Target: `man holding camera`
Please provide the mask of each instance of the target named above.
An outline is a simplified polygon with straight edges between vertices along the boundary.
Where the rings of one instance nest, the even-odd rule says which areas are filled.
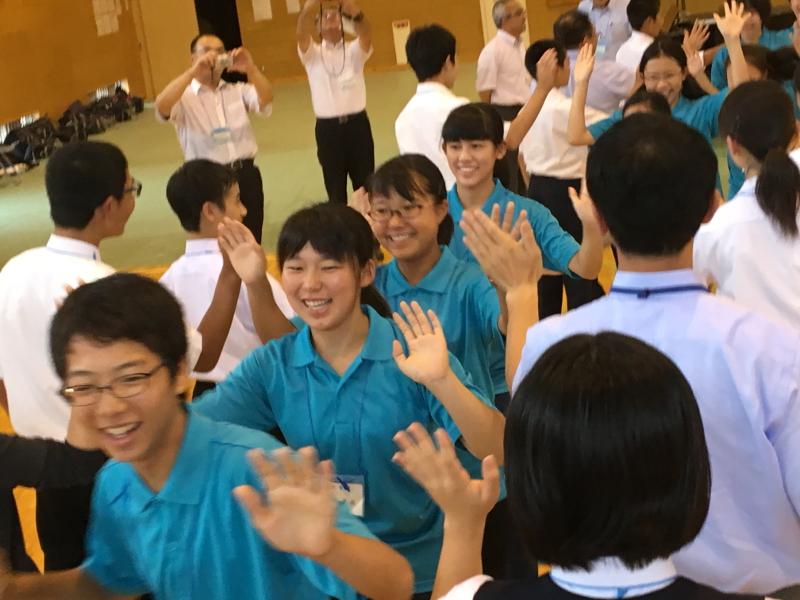
[[[372,54],[371,26],[354,0],[306,0],[298,20],[297,31],[298,53],[307,73],[316,120],[315,129],[318,159],[322,168],[324,181],[329,200],[333,202],[347,203],[347,179],[349,175],[354,190],[362,187],[367,177],[374,169],[374,144],[369,120],[366,111],[366,89],[363,71],[366,62]],[[345,41],[344,33],[350,33],[358,39]],[[313,39],[316,32],[321,38],[320,43]]]
[[[271,114],[273,97],[271,84],[255,65],[249,52],[241,47],[226,53],[222,40],[215,36],[201,34],[191,41],[192,66],[168,84],[156,99],[156,115],[159,120],[173,122],[186,160],[202,158],[230,166],[237,172],[241,200],[248,212],[243,222],[261,242],[264,208],[263,184],[260,171],[254,163],[258,145],[247,113],[253,112],[266,116]],[[247,75],[248,83],[230,83],[220,80],[225,69]]]

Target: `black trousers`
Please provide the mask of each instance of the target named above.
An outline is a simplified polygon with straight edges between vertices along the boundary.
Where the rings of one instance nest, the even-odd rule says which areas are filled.
[[[374,170],[374,144],[370,123],[366,111],[337,118],[317,119],[315,130],[318,160],[322,168],[324,181],[329,201],[346,204],[348,200],[347,191],[347,179],[349,175],[354,191],[363,186],[367,178]]]
[[[604,295],[604,291],[596,279],[590,280],[560,275],[558,276],[543,276],[539,283],[539,303],[540,319],[556,314],[560,314],[562,305],[562,286],[566,291],[568,308],[573,309],[588,303]],[[580,243],[582,239],[582,225],[572,205],[568,192],[569,186],[580,190],[581,180],[566,180],[532,174],[528,195],[547,207],[564,230],[571,234]]]
[[[524,180],[518,162],[518,150],[508,150],[505,156],[502,160],[502,170],[496,173],[505,187],[517,194],[521,195],[525,195],[526,191]],[[523,106],[521,105],[498,105],[494,104],[492,105],[504,121],[510,122],[514,120]]]
[[[229,166],[237,172],[241,201],[247,210],[247,214],[242,222],[253,234],[256,240],[261,244],[264,215],[264,201],[263,182],[259,168],[255,165],[252,159],[234,161]]]

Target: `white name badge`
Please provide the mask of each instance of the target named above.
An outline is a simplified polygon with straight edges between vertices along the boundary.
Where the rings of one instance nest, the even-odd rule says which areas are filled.
[[[364,500],[365,484],[363,476],[338,475],[334,480],[335,488],[335,496],[337,501],[346,503],[354,516],[360,517],[364,517]]]
[[[212,130],[211,135],[213,142],[217,145],[221,145],[226,144],[232,142],[233,138],[231,129],[227,127],[220,127]]]
[[[352,90],[356,87],[358,82],[356,76],[348,76],[350,77],[340,78],[338,83],[341,90],[344,92]]]

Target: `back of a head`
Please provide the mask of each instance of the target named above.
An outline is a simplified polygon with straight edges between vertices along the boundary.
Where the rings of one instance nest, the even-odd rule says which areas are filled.
[[[578,10],[571,10],[558,17],[554,23],[553,28],[553,33],[555,42],[568,50],[576,49],[580,47],[586,39],[591,37],[594,32],[594,28],[587,14]]]
[[[448,58],[455,62],[456,50],[456,39],[450,31],[437,24],[432,24],[415,28],[410,34],[406,43],[406,52],[408,61],[419,81],[423,82],[436,76],[441,72]]]
[[[181,307],[169,291],[156,281],[139,275],[124,273],[118,273],[81,286],[69,294],[53,318],[50,331],[50,351],[56,371],[63,380],[67,370],[67,356],[71,340],[82,338],[105,345],[121,341],[129,341],[139,343],[161,358],[172,374],[176,373],[179,363],[186,358],[187,350],[187,340]]]
[[[661,352],[639,340],[609,332],[593,335],[577,335],[559,342],[546,351],[522,381],[509,406],[504,440],[508,497],[512,515],[528,552],[540,561],[570,569],[587,569],[594,560],[615,555],[632,569],[669,556],[694,539],[705,521],[710,501],[710,467],[702,422],[692,389],[676,365]]]
[[[663,115],[671,118],[672,112],[668,102],[664,96],[657,92],[648,91],[643,85],[626,100],[622,110],[623,116],[627,116],[631,113],[639,113],[643,112]]]
[[[45,176],[46,191],[49,199],[51,218],[57,226],[72,229],[83,229],[89,224],[97,208],[111,196],[119,200],[123,199],[128,167],[126,158],[119,148],[107,142],[80,141],[68,144],[55,151],[48,161]]]
[[[645,22],[649,18],[656,19],[660,11],[660,0],[630,0],[627,9],[627,14],[629,22],[632,28],[637,31],[641,30]]]
[[[492,18],[495,25],[497,29],[501,29],[506,15],[507,5],[513,0],[496,0],[492,7]]]
[[[745,82],[729,93],[721,109],[719,119],[720,134],[733,140],[761,164],[756,186],[756,195],[759,205],[782,234],[793,239],[798,236],[797,218],[800,207],[800,173],[796,164],[788,154],[788,149],[797,135],[793,104],[781,85],[772,81]]]
[[[498,145],[504,141],[504,128],[503,121],[498,112],[488,103],[477,102],[460,106],[451,111],[443,126],[442,139],[446,142],[489,140]]]
[[[537,79],[537,66],[538,62],[547,51],[551,49],[556,49],[557,61],[558,66],[563,66],[566,56],[565,50],[553,40],[549,39],[543,39],[533,42],[526,51],[525,60],[525,65],[527,70],[534,79]]]
[[[742,44],[742,50],[746,63],[756,69],[761,73],[766,75],[770,72],[769,55],[769,50],[760,45]],[[728,55],[725,62],[726,69],[731,65],[730,55]]]
[[[179,219],[183,229],[189,232],[199,232],[202,210],[204,202],[211,202],[224,211],[224,197],[233,184],[237,182],[237,176],[234,170],[224,165],[205,159],[195,159],[186,162],[174,172],[168,181],[166,191],[167,198],[170,206]]]
[[[694,129],[674,119],[656,114],[634,114],[616,124],[591,147],[587,162],[587,186],[595,206],[605,222],[619,250],[627,254],[652,257],[671,256],[680,253],[693,238],[708,212],[715,194],[717,165],[716,155],[704,137]]]

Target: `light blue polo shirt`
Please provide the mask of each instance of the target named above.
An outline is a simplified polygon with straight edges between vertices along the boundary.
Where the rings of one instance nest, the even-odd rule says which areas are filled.
[[[441,258],[417,285],[412,286],[401,272],[395,259],[378,268],[374,284],[387,301],[393,311],[400,312],[400,303],[416,301],[425,309],[433,309],[442,325],[450,352],[459,360],[476,385],[489,397],[508,391],[505,376],[505,343],[498,326],[500,307],[496,291],[483,272],[475,266],[458,260],[447,246],[441,246]]]
[[[224,381],[192,403],[191,409],[212,419],[229,422],[264,431],[279,427],[291,447],[314,446],[322,459],[332,459],[339,475],[363,477],[365,482],[364,522],[375,535],[404,555],[414,569],[417,592],[431,591],[433,585],[443,534],[443,515],[424,490],[390,460],[396,451],[393,435],[417,421],[430,430],[444,428],[453,440],[461,438],[461,432],[443,405],[423,386],[406,377],[398,368],[392,354],[393,341],[397,338],[406,349],[402,334],[396,324],[382,317],[370,307],[362,306],[369,319],[369,330],[364,346],[342,377],[315,351],[309,328],[303,324],[298,331],[268,343],[250,353]],[[484,403],[494,405],[473,383],[457,359],[450,354],[450,364],[457,377]]]
[[[776,50],[780,48],[793,45],[792,38],[793,29],[791,28],[780,30],[770,30],[763,27],[762,32],[757,44],[769,50]],[[729,56],[729,52],[726,46],[722,46],[713,59],[710,78],[712,83],[716,88],[720,89],[728,87],[726,67],[726,63]]]
[[[580,249],[580,244],[568,233],[562,229],[558,222],[546,207],[532,199],[518,195],[505,188],[500,181],[496,178],[494,190],[482,207],[484,214],[491,215],[493,205],[498,204],[503,215],[508,202],[515,202],[514,217],[515,221],[522,209],[526,210],[537,242],[541,250],[544,268],[574,276],[569,268],[569,263]],[[464,234],[460,224],[464,209],[457,192],[457,185],[453,185],[448,194],[449,211],[455,223],[455,231],[449,246],[456,258],[463,261],[477,264],[477,260],[465,246],[463,240]]]
[[[98,474],[93,494],[91,518],[87,536],[87,557],[81,568],[105,588],[119,594],[153,593],[156,597],[174,600],[238,600],[246,598],[295,599],[356,598],[355,591],[325,568],[304,557],[275,550],[251,527],[248,516],[231,493],[236,486],[246,484],[263,489],[245,456],[250,448],[262,448],[268,452],[283,446],[269,435],[190,414],[182,446],[164,487],[156,494],[140,479],[131,464],[109,461]],[[337,529],[364,537],[374,537],[342,504],[339,509]]]

